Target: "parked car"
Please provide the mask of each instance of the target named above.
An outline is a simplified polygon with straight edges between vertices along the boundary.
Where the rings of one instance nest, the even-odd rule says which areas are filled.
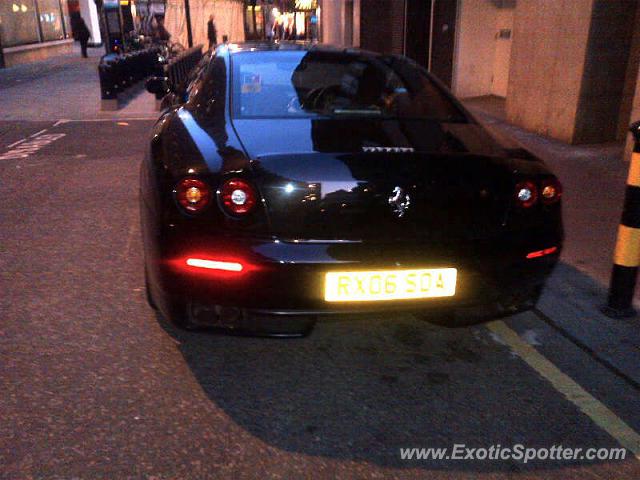
[[[172,93],[172,105],[164,111],[154,128],[140,178],[140,201],[148,301],[166,317],[187,328],[219,327],[266,335],[300,335],[308,332],[319,316],[352,312],[409,310],[451,326],[472,323],[532,308],[562,248],[561,185],[544,163],[526,151],[497,140],[429,73],[406,57],[315,45],[253,43],[221,46],[209,55],[185,91]],[[162,78],[148,84],[151,91],[167,89]]]

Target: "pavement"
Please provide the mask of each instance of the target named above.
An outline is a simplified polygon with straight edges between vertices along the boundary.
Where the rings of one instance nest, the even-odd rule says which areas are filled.
[[[90,120],[94,119],[125,118],[156,119],[155,98],[144,91],[141,83],[129,90],[125,96],[124,107],[114,112],[101,112],[100,107],[100,92],[97,68],[100,58],[105,53],[103,48],[92,48],[88,50],[89,58],[81,58],[79,49],[76,44],[74,53],[55,57],[40,62],[18,65],[0,70],[0,119],[5,120],[38,121],[56,119]]]
[[[612,244],[624,190],[625,165],[619,159],[620,145],[571,147],[518,130],[480,102],[470,106],[493,131],[518,140],[548,162],[564,182],[567,243],[561,260],[536,310],[475,327],[452,330],[434,326],[407,315],[353,315],[320,322],[308,338],[292,340],[261,339],[179,331],[145,304],[137,190],[138,167],[155,114],[143,91],[118,113],[98,112],[94,64],[71,56],[19,70],[0,71],[0,398],[0,478],[92,479],[255,478],[521,478],[525,479],[640,478],[640,396],[638,320],[612,321],[598,312],[605,298]],[[452,448],[457,444],[468,448],[513,447],[625,448],[625,459],[522,460],[401,459],[401,448]],[[54,91],[64,110],[25,101],[32,94],[51,102],[45,90]],[[19,145],[28,146],[27,155],[11,155]]]

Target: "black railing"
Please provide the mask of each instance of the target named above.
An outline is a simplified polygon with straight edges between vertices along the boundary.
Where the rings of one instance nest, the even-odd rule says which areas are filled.
[[[164,67],[164,75],[167,79],[168,85],[171,91],[176,92],[184,90],[190,74],[194,68],[198,65],[203,56],[202,49],[203,45],[199,45],[184,51],[170,59]]]
[[[157,72],[159,64],[159,57],[160,49],[156,47],[152,47],[144,50],[135,51],[121,55],[107,55],[103,56],[98,67],[102,100],[117,100],[119,94],[123,93],[131,86],[151,75]]]

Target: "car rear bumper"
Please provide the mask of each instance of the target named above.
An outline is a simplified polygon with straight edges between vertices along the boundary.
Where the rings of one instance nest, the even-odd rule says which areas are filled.
[[[204,306],[241,309],[252,314],[285,317],[392,311],[433,311],[478,306],[498,305],[513,310],[537,297],[541,287],[556,263],[560,252],[560,238],[550,234],[537,236],[537,241],[509,238],[508,243],[498,242],[460,246],[427,246],[414,244],[370,245],[354,242],[291,242],[255,239],[201,238],[186,243],[184,239],[168,242],[157,263],[157,284],[154,289],[170,302],[188,302]],[[455,296],[450,297],[409,300],[365,302],[328,302],[324,300],[324,281],[326,272],[370,269],[439,268],[454,267],[458,272]],[[223,260],[242,264],[244,268],[241,274],[186,267],[185,259],[193,257]],[[526,258],[527,253],[549,248],[557,247],[553,254],[531,259]]]

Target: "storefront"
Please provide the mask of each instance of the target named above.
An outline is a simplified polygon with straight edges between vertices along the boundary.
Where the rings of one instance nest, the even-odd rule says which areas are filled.
[[[68,0],[1,0],[0,5],[0,33],[4,59],[7,66],[46,57],[53,53],[58,54],[71,48],[71,33],[68,4]]]
[[[318,0],[245,0],[245,35],[248,40],[262,40],[266,39],[283,40],[319,40],[319,29],[320,7]]]

